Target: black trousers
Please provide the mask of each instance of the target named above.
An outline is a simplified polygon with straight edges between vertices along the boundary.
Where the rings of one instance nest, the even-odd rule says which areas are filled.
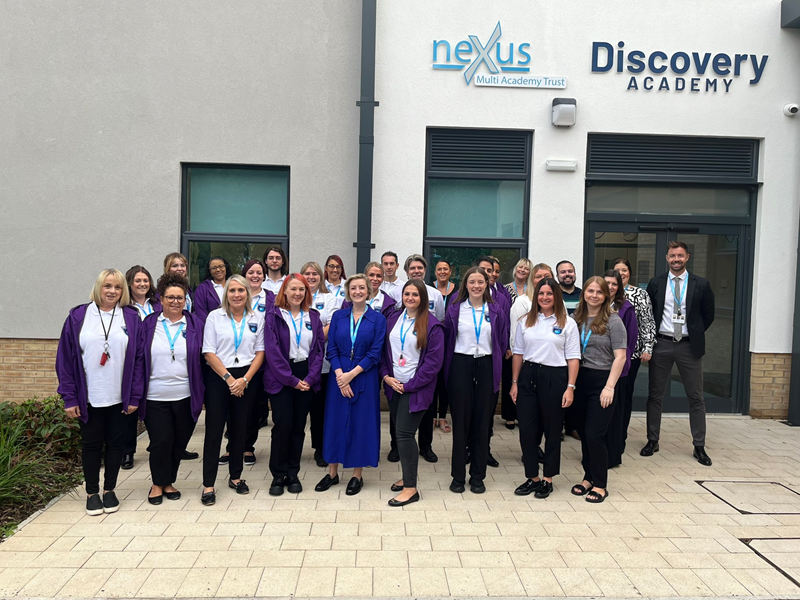
[[[126,424],[125,427],[125,432],[123,440],[123,455],[135,455],[137,447],[137,437],[139,418],[138,411],[136,411],[129,415],[125,415]]]
[[[123,455],[124,438],[129,421],[124,413],[122,403],[110,406],[97,408],[88,405],[88,422],[79,421],[82,440],[82,461],[87,494],[92,495],[100,492],[99,483],[101,463],[105,465],[103,490],[110,491],[115,489]],[[132,414],[137,416],[137,411]]]
[[[608,379],[610,371],[590,369],[582,366],[579,370],[573,404],[576,410],[577,430],[581,438],[582,454],[582,465],[584,469],[584,479],[591,482],[597,487],[607,488],[608,458],[608,450],[606,444],[606,435],[614,410],[614,403],[607,408],[603,409],[600,403],[600,394]]]
[[[451,400],[451,412],[453,424],[453,451],[451,463],[451,477],[459,483],[465,483],[467,446],[469,442],[471,451],[470,474],[470,481],[481,482],[485,479],[489,448],[489,435],[493,412],[497,401],[497,395],[493,390],[493,365],[491,355],[478,358],[457,353],[453,356],[448,379],[448,389]]]
[[[444,370],[441,370],[437,378],[437,382],[434,394],[434,400],[433,404],[438,407],[437,412],[439,419],[444,419],[446,418],[449,405],[449,396],[444,379]]]
[[[263,371],[260,370],[249,386],[255,386],[254,400],[250,415],[248,417],[244,452],[255,453],[255,445],[258,439],[259,430],[268,419],[269,411],[269,398],[263,389]],[[226,444],[226,453],[230,453],[230,444]],[[230,416],[229,418],[228,426],[230,426]]]
[[[321,376],[320,390],[317,393],[312,391],[312,395],[310,411],[310,421],[311,443],[313,449],[321,455],[323,448],[323,438],[326,390],[328,382],[329,374],[324,372]]]
[[[423,450],[432,449],[433,433],[434,427],[433,422],[437,414],[435,402],[432,402],[429,408],[425,411],[418,428],[419,432],[419,449]],[[396,426],[396,422],[390,410],[390,445],[392,450],[398,450],[398,446]]]
[[[300,467],[300,463],[305,436],[305,428],[312,400],[312,391],[305,392],[285,386],[278,393],[271,396],[273,415],[273,424],[271,440],[270,470],[274,478],[297,477]],[[299,379],[305,379],[308,374],[308,361],[298,362],[290,362],[292,374]]]
[[[517,421],[517,407],[512,400],[509,393],[510,392],[512,376],[512,364],[513,358],[507,359],[504,357],[502,362],[501,391],[501,416],[506,421]]]
[[[614,400],[610,408],[614,411],[609,425],[606,437],[606,444],[608,449],[609,461],[609,468],[613,468],[622,464],[622,459],[624,451],[624,433],[626,428],[624,424],[625,414],[625,396],[627,392],[627,376],[625,377],[620,377],[615,387]]]
[[[428,418],[429,409],[412,413],[409,410],[410,394],[395,395],[389,403],[391,420],[396,423],[397,446],[400,457],[404,487],[417,488],[417,481],[419,457],[419,448],[415,438],[416,432],[422,422]]]
[[[226,382],[210,368],[206,378],[205,401],[206,411],[205,434],[203,454],[203,487],[214,487],[218,472],[218,457],[226,422],[228,422],[228,428],[230,456],[228,463],[230,479],[239,479],[243,469],[243,457],[247,427],[247,421],[252,409],[256,387],[249,384],[241,398],[232,395]],[[232,376],[238,379],[245,375],[250,365],[228,369]]]
[[[520,440],[526,477],[530,479],[538,477],[539,471],[538,453],[540,440],[539,433],[544,432],[545,442],[543,473],[544,477],[552,477],[560,473],[561,433],[564,410],[561,406],[564,393],[567,389],[568,377],[568,367],[550,367],[525,361],[520,372],[518,384],[518,394],[516,406],[520,432]]]
[[[627,434],[631,418],[636,379],[641,365],[641,358],[637,359],[632,359],[628,374],[626,378],[626,386],[624,392],[623,403],[623,426],[622,453],[624,454],[627,438]]]
[[[171,485],[175,483],[182,456],[193,433],[196,425],[191,415],[191,398],[187,397],[178,401],[154,401],[148,400],[145,420],[148,430],[150,441],[150,447],[149,462],[153,484],[159,486]]]

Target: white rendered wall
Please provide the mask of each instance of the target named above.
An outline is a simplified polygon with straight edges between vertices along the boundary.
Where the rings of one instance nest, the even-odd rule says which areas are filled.
[[[754,352],[789,352],[791,347],[800,168],[800,118],[790,119],[781,114],[784,103],[800,101],[797,67],[800,56],[800,32],[780,30],[778,0],[679,0],[668,3],[634,3],[624,0],[553,2],[514,0],[502,2],[409,0],[378,3],[377,89],[374,209],[375,256],[390,248],[402,256],[422,250],[426,127],[477,127],[534,130],[529,258],[551,264],[569,257],[582,272],[586,139],[593,132],[746,137],[763,138],[760,157],[763,186],[758,197],[751,346]],[[591,51],[594,40],[615,44],[622,39],[628,50],[770,55],[760,84],[751,87],[748,68],[732,85],[730,93],[626,91],[630,74],[591,73]],[[453,45],[473,33],[485,44],[498,20],[502,26],[502,42],[531,43],[531,75],[566,76],[569,84],[565,90],[490,88],[465,85],[462,73],[432,70],[432,40],[448,39]],[[553,97],[575,97],[578,103],[577,125],[567,130],[549,124]],[[579,162],[578,173],[545,172],[545,159],[571,159]]]

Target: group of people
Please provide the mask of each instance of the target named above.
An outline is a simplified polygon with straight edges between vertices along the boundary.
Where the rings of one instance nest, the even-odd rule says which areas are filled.
[[[88,515],[118,511],[114,490],[122,463],[132,465],[137,416],[149,431],[150,504],[181,498],[175,485],[181,460],[197,457],[185,451],[201,411],[206,407],[201,503],[214,505],[219,465],[228,466],[227,485],[241,495],[249,492],[242,468],[255,463],[259,428],[273,418],[269,455],[270,495],[303,492],[299,473],[308,417],[315,464],[328,470],[314,489],[320,493],[340,483],[339,468],[353,469],[345,494],[358,495],[364,484],[362,469],[379,465],[381,385],[390,406],[391,461],[402,463],[402,478],[392,484],[391,507],[419,501],[418,460],[438,461],[432,446],[434,426],[452,434],[451,491],[484,493],[487,466],[499,466],[490,449],[497,403],[509,430],[518,426],[526,479],[514,494],[548,498],[559,470],[563,432],[581,440],[584,477],[570,492],[595,504],[606,500],[608,469],[621,464],[631,415],[634,384],[641,362],[650,362],[646,457],[658,451],[662,397],[674,363],[680,371],[689,401],[695,459],[706,466],[712,463],[705,451],[705,413],[702,391],[704,333],[714,319],[714,297],[707,280],[687,272],[688,248],[681,242],[670,242],[666,256],[669,272],[651,280],[646,291],[631,284],[632,266],[624,257],[614,261],[609,270],[577,287],[574,264],[562,260],[555,269],[522,258],[514,267],[512,283],[501,285],[499,260],[483,255],[452,284],[452,265],[442,260],[434,264],[435,285],[427,285],[428,260],[416,253],[404,260],[405,282],[398,277],[399,258],[391,251],[348,278],[341,257],[331,254],[322,266],[312,261],[290,274],[285,252],[276,245],[235,274],[225,257],[212,257],[206,266],[207,279],[191,291],[187,278],[188,260],[180,253],[169,254],[156,284],[145,267],[135,265],[126,274],[109,268],[98,275],[88,303],[70,310],[59,341],[56,368],[67,414],[80,420]],[[105,465],[102,496],[100,492],[100,463]],[[225,430],[228,438],[224,453],[219,456]]]

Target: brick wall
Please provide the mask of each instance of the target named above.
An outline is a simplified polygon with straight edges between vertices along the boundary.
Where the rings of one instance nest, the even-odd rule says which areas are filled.
[[[788,407],[790,380],[791,354],[759,353],[752,353],[751,358],[750,403],[750,416],[757,418],[785,418],[788,414]]]
[[[0,401],[8,400],[21,401],[35,396],[44,397],[55,395],[58,383],[55,372],[55,359],[58,340],[11,339],[0,339]]]

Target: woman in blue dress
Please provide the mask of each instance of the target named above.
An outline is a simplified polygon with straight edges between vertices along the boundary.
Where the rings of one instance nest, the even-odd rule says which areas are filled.
[[[338,464],[354,470],[346,490],[347,495],[357,495],[363,486],[362,471],[365,466],[377,467],[379,459],[380,433],[380,406],[378,366],[386,332],[386,320],[382,314],[368,306],[370,284],[365,274],[356,274],[347,279],[344,285],[346,301],[353,303],[349,308],[337,310],[331,319],[328,340],[328,359],[332,366],[326,396],[323,450],[324,460],[329,463],[329,472],[314,488],[320,493],[339,483]]]

